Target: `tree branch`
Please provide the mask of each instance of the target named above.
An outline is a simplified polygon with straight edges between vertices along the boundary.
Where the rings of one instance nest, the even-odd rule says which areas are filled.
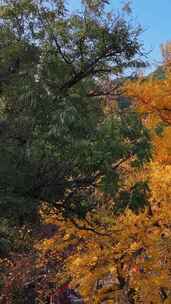
[[[84,225],[83,226],[79,224],[74,220],[76,219],[70,218],[70,220],[75,227],[80,230],[89,231],[94,233],[100,236],[104,236],[111,237],[111,234],[105,233],[100,232],[95,229],[91,227],[88,227]]]

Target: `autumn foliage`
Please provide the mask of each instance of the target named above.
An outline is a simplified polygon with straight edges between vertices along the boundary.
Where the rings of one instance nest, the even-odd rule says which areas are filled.
[[[35,239],[34,249],[35,255],[15,258],[15,263],[8,264],[7,280],[8,284],[4,287],[8,289],[8,297],[14,282],[20,288],[34,279],[36,283],[38,303],[49,298],[67,282],[73,288],[79,291],[86,303],[141,303],[150,304],[171,303],[171,210],[170,206],[171,200],[171,193],[170,189],[171,181],[170,146],[169,134],[171,129],[170,122],[171,116],[165,108],[169,109],[169,93],[170,73],[166,71],[165,80],[158,80],[151,78],[143,81],[138,79],[135,83],[128,83],[127,88],[129,96],[133,97],[138,110],[144,116],[144,120],[152,135],[154,148],[153,153],[153,160],[143,169],[137,172],[130,168],[128,164],[123,164],[123,170],[127,172],[128,176],[127,184],[131,184],[133,180],[148,179],[150,190],[150,207],[143,212],[136,214],[127,208],[123,214],[113,215],[110,210],[111,201],[107,196],[97,193],[103,202],[94,213],[89,214],[86,222],[79,220],[76,227],[71,220],[66,221],[61,214],[54,211],[48,212],[48,207],[45,203],[40,212],[45,227],[56,227],[57,231],[42,238]],[[158,127],[162,128],[158,133]],[[84,225],[85,229],[79,229]],[[21,272],[24,266],[24,273]]]
[[[171,54],[171,44],[162,47],[163,63],[154,73],[129,80],[121,77],[123,69],[140,64],[136,57],[139,49],[137,38],[139,31],[130,31],[124,20],[115,18],[113,22],[111,15],[103,15],[106,1],[83,1],[85,6],[84,18],[79,15],[67,15],[62,1],[52,1],[56,6],[52,11],[41,2],[39,6],[36,1],[17,2],[17,10],[11,0],[7,6],[3,7],[2,14],[4,29],[0,35],[6,38],[3,47],[0,78],[0,114],[2,118],[0,122],[0,133],[2,146],[0,178],[2,182],[0,204],[3,215],[0,227],[0,304],[54,304],[66,290],[74,290],[86,304],[171,304],[171,298]],[[130,13],[129,2],[123,9]],[[18,67],[16,60],[17,56],[22,58]],[[22,29],[20,16],[25,25]],[[113,28],[108,28],[108,20]]]

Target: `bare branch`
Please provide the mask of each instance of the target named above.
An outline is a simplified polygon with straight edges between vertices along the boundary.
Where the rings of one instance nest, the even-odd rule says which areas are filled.
[[[88,227],[83,225],[83,226],[79,224],[74,220],[76,219],[70,218],[70,220],[75,227],[80,230],[83,230],[92,232],[100,236],[112,237],[111,236],[111,234],[105,233],[100,232],[95,229],[91,227]]]

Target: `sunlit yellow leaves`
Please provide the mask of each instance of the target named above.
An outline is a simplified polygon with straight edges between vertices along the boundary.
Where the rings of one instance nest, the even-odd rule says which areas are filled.
[[[149,125],[154,125],[157,121],[162,120],[167,123],[171,124],[171,96],[170,92],[171,82],[171,75],[170,72],[167,76],[166,80],[159,80],[151,78],[149,79],[140,79],[137,81],[127,83],[126,88],[127,94],[134,100],[138,110],[143,113],[145,118]]]
[[[145,250],[144,255],[144,259],[136,260],[140,267],[141,271],[137,271],[137,266],[133,268],[132,278],[131,282],[133,286],[137,288],[136,299],[136,303],[162,303],[160,287],[164,287],[170,290],[171,284],[171,273],[169,272],[171,261],[171,249],[170,245],[171,239],[171,232],[170,228],[171,218],[171,126],[171,81],[170,58],[170,45],[165,51],[165,79],[158,80],[154,78],[140,79],[137,81],[127,83],[127,92],[133,99],[138,111],[141,113],[145,123],[151,132],[154,147],[153,152],[153,161],[148,165],[146,170],[144,171],[149,181],[149,185],[151,190],[151,196],[150,200],[152,212],[151,216],[146,215],[147,219],[139,218],[137,225],[138,226],[137,239],[141,238],[142,243]],[[163,130],[159,136],[155,131],[156,127],[162,122],[169,124]],[[135,242],[131,244],[130,248],[136,246]],[[167,298],[166,302],[171,303]]]
[[[133,251],[137,250],[138,248],[139,250],[139,244],[137,242],[133,242],[130,246],[130,249]]]

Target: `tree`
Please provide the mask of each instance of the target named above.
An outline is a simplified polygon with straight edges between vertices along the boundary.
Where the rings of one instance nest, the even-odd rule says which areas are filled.
[[[21,225],[27,221],[35,222],[37,211],[42,201],[46,201],[54,207],[61,210],[65,217],[71,217],[84,218],[89,210],[93,209],[97,203],[95,196],[95,189],[96,185],[109,195],[118,196],[121,186],[120,164],[130,159],[132,164],[138,166],[150,158],[150,140],[149,135],[135,111],[129,108],[125,111],[119,110],[107,115],[104,109],[104,96],[112,94],[118,87],[118,82],[113,80],[127,68],[144,64],[139,56],[140,45],[138,39],[140,29],[131,27],[122,17],[106,13],[104,7],[106,1],[98,1],[95,6],[94,1],[84,1],[82,12],[71,14],[63,1],[13,0],[3,2],[1,6],[1,48],[0,52],[1,62],[0,82],[1,90],[1,116],[0,131],[1,135],[0,168],[0,179],[1,183],[0,198],[0,208],[4,217],[9,218]],[[105,91],[105,83],[111,83]]]

